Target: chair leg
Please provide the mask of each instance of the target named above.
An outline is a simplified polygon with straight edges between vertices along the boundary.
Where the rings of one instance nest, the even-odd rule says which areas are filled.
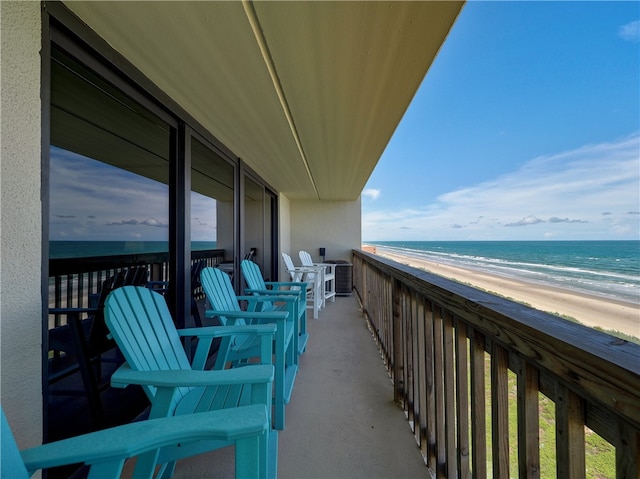
[[[322,270],[323,269],[321,269],[318,275],[319,283],[317,286],[317,290],[319,297],[319,307],[321,310],[325,308],[325,299],[324,290],[325,286],[324,281],[324,274]]]
[[[276,351],[274,387],[274,404],[273,427],[279,430],[284,430],[285,424],[284,413],[285,415],[285,387],[286,357],[285,344],[286,324],[281,323],[282,327],[278,326],[276,333]]]
[[[319,312],[321,305],[321,299],[320,297],[318,283],[316,283],[315,285],[314,283],[315,290],[313,294],[313,303],[314,319],[318,319]]]
[[[101,479],[107,477],[120,477],[124,465],[125,459],[121,459],[119,460],[114,460],[98,464],[92,465],[92,466],[86,479]]]
[[[268,448],[267,439],[267,431],[261,435],[236,440],[235,463],[235,477],[239,479],[262,478],[267,479],[268,461],[267,453]]]
[[[159,450],[155,450],[141,455],[137,458],[133,476],[133,479],[152,479],[155,472],[156,467],[159,454]]]
[[[80,321],[79,314],[70,314],[68,318],[69,323],[73,336],[74,345],[76,353],[81,376],[87,399],[91,415],[95,425],[99,427],[103,425],[105,418],[100,397],[98,381],[93,370],[90,358],[90,352],[88,349],[87,342]]]
[[[175,471],[176,467],[176,461],[171,461],[173,462],[163,464],[163,469],[161,472],[161,474],[157,474],[156,477],[163,479],[170,479],[173,475]]]

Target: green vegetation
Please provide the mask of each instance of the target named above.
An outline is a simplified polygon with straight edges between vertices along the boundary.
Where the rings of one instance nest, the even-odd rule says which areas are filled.
[[[637,344],[640,344],[640,338],[630,335],[620,331],[614,330],[607,330],[597,326],[595,326],[594,329],[601,331],[623,340]]]
[[[539,440],[540,462],[540,479],[551,479],[556,478],[555,403],[539,392]],[[597,479],[615,479],[615,447],[590,429],[585,427],[585,449],[586,477]],[[517,379],[515,373],[509,371],[509,423],[510,475],[513,479],[518,477],[517,467],[518,463],[517,418]],[[486,354],[485,365],[487,444],[491,445],[491,416],[490,377],[490,356]],[[487,469],[491,472],[491,464],[487,464]],[[491,462],[488,446],[488,462]]]
[[[593,326],[592,328],[623,340],[629,342],[640,344],[640,338],[636,337],[620,331],[607,329],[597,326]],[[555,312],[548,312],[548,313],[561,318],[578,324],[582,324],[580,321],[573,317]]]

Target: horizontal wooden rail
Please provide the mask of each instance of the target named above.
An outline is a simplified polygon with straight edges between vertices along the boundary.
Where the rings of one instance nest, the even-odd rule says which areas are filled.
[[[99,293],[102,284],[106,279],[124,269],[134,266],[146,266],[149,272],[149,280],[163,282],[168,281],[169,254],[165,253],[148,253],[125,255],[99,256],[72,258],[52,259],[49,263],[49,308],[84,308],[92,306],[91,299]],[[192,251],[191,256],[191,262],[206,260],[207,266],[215,266],[224,260],[224,250],[220,249]],[[66,315],[52,315],[49,325],[49,329],[66,324]],[[201,291],[195,291],[196,299],[201,299],[205,294]]]
[[[563,478],[587,477],[585,462],[585,431],[593,431],[615,447],[616,478],[640,478],[640,346],[587,327],[442,277],[355,249],[353,255],[353,284],[394,384],[395,399],[404,409],[426,463],[434,477],[507,477],[540,478],[540,397],[545,396],[555,404],[555,476]],[[517,432],[510,436],[509,408],[515,401]],[[510,451],[517,451],[516,460],[510,459]]]

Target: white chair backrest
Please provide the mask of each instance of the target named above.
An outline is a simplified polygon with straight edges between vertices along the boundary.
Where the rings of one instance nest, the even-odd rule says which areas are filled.
[[[282,252],[283,261],[284,261],[287,271],[290,273],[291,281],[300,281],[299,274],[297,274],[295,270],[295,266],[290,256],[286,253]]]
[[[310,253],[307,252],[303,250],[301,250],[300,252],[299,250],[299,255],[301,262],[303,266],[312,266],[314,265],[313,260],[310,254]]]

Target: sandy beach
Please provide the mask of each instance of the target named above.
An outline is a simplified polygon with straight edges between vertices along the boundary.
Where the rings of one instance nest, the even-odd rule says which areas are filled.
[[[640,338],[640,305],[628,302],[594,296],[520,280],[493,275],[478,271],[417,259],[394,253],[390,253],[381,248],[364,247],[365,250],[407,265],[426,270],[438,275],[472,285],[485,290],[499,294],[514,300],[526,303],[535,308],[547,312],[570,316],[588,326],[598,326],[608,330],[616,330]]]

